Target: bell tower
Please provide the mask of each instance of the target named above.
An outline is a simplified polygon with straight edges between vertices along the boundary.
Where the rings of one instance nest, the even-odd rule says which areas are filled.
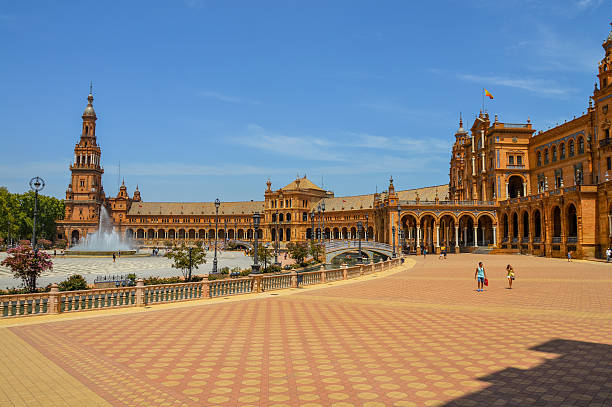
[[[65,235],[71,241],[79,240],[88,233],[97,230],[100,206],[106,201],[102,185],[102,175],[104,171],[101,165],[101,148],[97,145],[96,132],[96,114],[93,107],[93,99],[92,88],[90,84],[90,92],[87,98],[88,102],[82,116],[82,128],[80,138],[74,149],[74,162],[70,165],[71,175],[71,181],[66,192],[65,207],[65,217],[62,222]]]

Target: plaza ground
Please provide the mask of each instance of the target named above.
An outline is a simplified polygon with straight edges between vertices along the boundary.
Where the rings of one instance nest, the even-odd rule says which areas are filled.
[[[612,264],[518,256],[481,256],[465,254],[439,260],[437,256],[410,258],[405,267],[357,279],[306,288],[146,308],[24,318],[0,321],[0,359],[4,378],[0,383],[0,406],[88,406],[384,406],[461,405],[469,406],[534,405],[603,406],[612,404]],[[474,269],[479,259],[485,262],[490,285],[484,293],[475,292]],[[517,275],[513,290],[507,289],[505,265],[512,263]]]

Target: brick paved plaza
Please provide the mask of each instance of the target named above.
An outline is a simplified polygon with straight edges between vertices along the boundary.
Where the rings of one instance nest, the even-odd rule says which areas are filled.
[[[145,406],[377,406],[463,405],[468,406],[534,405],[603,406],[612,404],[612,265],[519,256],[454,255],[443,261],[434,256],[409,260],[406,267],[353,280],[300,289],[154,307],[23,318],[0,321],[0,356],[3,378],[0,382],[0,405],[82,406],[91,405]],[[484,260],[491,286],[483,293],[475,292],[474,268],[478,260]],[[505,264],[513,264],[517,276],[513,290],[506,289]]]

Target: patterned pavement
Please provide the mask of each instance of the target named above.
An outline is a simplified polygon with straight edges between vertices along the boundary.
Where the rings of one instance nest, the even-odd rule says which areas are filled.
[[[13,327],[0,328],[0,347],[7,355],[0,360],[10,364],[9,380],[0,381],[0,405],[227,406],[506,406],[612,406],[612,265],[517,256],[490,256],[458,255],[442,261],[433,256],[415,259],[417,264],[356,281],[331,283],[323,287],[314,287],[188,306],[170,307],[116,315],[101,313],[78,319],[61,316],[57,322],[37,323],[35,318],[20,319]],[[484,293],[475,292],[474,267],[478,260],[484,260],[490,284]],[[509,262],[514,266],[517,275],[513,290],[506,289],[505,265]],[[36,381],[37,373],[41,380],[52,375],[56,386],[28,386]],[[19,342],[14,352],[5,352]]]

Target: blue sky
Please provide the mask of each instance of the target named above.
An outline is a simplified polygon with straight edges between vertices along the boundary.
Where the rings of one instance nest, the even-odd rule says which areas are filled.
[[[495,97],[486,108],[505,122],[525,122],[529,116],[538,130],[581,114],[586,109],[603,51],[600,45],[610,31],[611,2],[607,0],[555,1],[457,1],[427,2],[387,1],[216,1],[42,2],[1,0],[0,5],[0,183],[13,192],[24,192],[30,177],[41,176],[48,182],[45,192],[63,198],[69,179],[68,167],[78,138],[90,80],[94,83],[94,104],[98,117],[97,137],[103,150],[104,186],[108,196],[118,193],[118,163],[130,193],[138,183],[145,201],[189,201],[262,199],[268,177],[277,189],[303,174],[339,195],[371,193],[385,188],[392,173],[397,189],[448,183],[449,151],[461,112],[469,125],[481,107],[481,87],[487,88]]]

